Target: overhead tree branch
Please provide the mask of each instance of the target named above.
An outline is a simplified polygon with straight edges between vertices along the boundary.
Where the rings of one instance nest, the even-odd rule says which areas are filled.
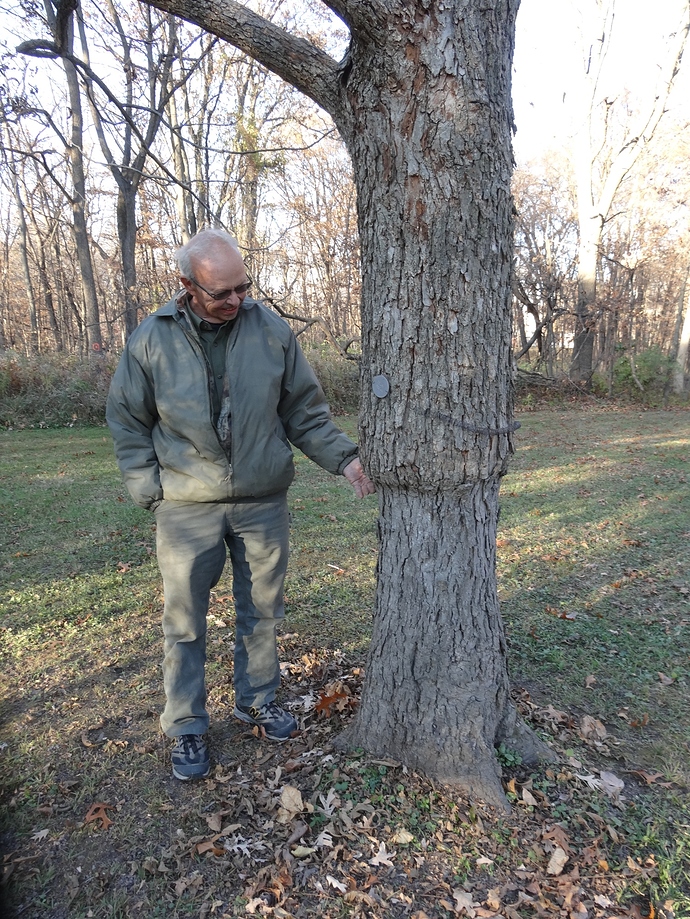
[[[340,98],[338,78],[338,62],[305,39],[292,35],[234,0],[225,0],[221,5],[202,0],[151,0],[151,4],[161,10],[172,13],[198,25],[232,44],[308,96],[331,115],[335,115],[340,107]]]
[[[355,36],[365,36],[370,40],[377,42],[382,34],[386,21],[387,14],[390,4],[386,5],[378,0],[323,0],[324,4],[334,12],[348,27]]]

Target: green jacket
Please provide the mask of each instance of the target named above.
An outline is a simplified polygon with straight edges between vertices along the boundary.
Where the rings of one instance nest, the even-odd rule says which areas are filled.
[[[208,363],[192,325],[175,297],[140,324],[128,341],[110,386],[106,416],[114,441],[117,460],[129,492],[137,505],[147,508],[165,498],[181,501],[223,502],[243,497],[260,497],[286,490],[295,476],[291,443],[329,472],[339,474],[357,454],[357,446],[333,424],[322,390],[287,323],[259,302],[246,298],[227,342],[226,369],[229,379],[232,431],[231,455],[226,455],[214,426]]]

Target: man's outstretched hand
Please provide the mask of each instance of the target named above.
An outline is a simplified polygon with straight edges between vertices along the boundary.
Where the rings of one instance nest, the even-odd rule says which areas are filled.
[[[364,471],[359,458],[356,458],[343,469],[343,474],[353,488],[357,497],[361,498],[367,495],[375,493],[375,487]]]

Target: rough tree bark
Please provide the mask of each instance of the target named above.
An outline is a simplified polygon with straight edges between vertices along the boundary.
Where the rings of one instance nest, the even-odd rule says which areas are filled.
[[[363,280],[363,399],[360,427],[363,462],[378,488],[380,500],[380,555],[373,639],[361,705],[345,740],[373,753],[390,756],[493,803],[506,806],[493,747],[502,741],[531,761],[547,751],[517,719],[509,694],[505,642],[496,593],[495,548],[499,484],[513,448],[512,386],[510,352],[510,284],[512,241],[510,71],[518,0],[333,0],[326,4],[346,22],[353,37],[347,57],[339,64],[308,42],[285,33],[232,0],[155,0],[156,6],[178,14],[220,35],[302,90],[331,114],[352,156],[358,201]]]

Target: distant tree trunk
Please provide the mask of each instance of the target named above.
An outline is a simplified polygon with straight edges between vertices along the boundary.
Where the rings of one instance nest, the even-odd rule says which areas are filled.
[[[595,310],[596,294],[596,276],[599,257],[599,247],[601,236],[601,226],[598,217],[580,216],[580,239],[578,251],[577,299],[575,321],[575,332],[573,342],[573,353],[570,374],[572,380],[586,387],[590,386],[593,370],[594,340],[596,320]]]
[[[73,188],[71,205],[73,220],[72,228],[80,271],[84,306],[84,319],[85,345],[89,354],[99,354],[103,347],[99,310],[86,213],[86,182],[83,149],[83,119],[81,99],[77,70],[71,61],[64,56],[62,60],[68,89],[71,127],[67,151]],[[69,12],[65,18],[66,5],[60,12],[60,20],[56,19],[56,9],[50,0],[43,0],[48,21],[57,43],[69,54],[73,54],[74,36],[73,13]]]
[[[12,181],[19,223],[19,248],[24,284],[24,292],[26,296],[29,308],[30,329],[29,350],[33,353],[38,353],[39,345],[38,312],[29,262],[29,237],[24,205],[22,200],[17,177],[13,174]]]
[[[171,92],[169,97],[167,109],[173,160],[173,169],[178,182],[174,189],[176,210],[181,243],[186,243],[197,231],[196,218],[194,204],[189,191],[189,170],[183,144],[177,109],[176,96]],[[173,77],[171,72],[169,79],[172,88]],[[184,94],[187,90],[186,84],[181,90]],[[175,47],[177,47],[176,26],[175,31]]]
[[[673,382],[674,393],[681,395],[685,390],[685,373],[690,345],[690,297],[687,297],[686,305],[687,283],[690,269],[686,274],[681,290],[678,315],[679,319],[684,316],[683,322],[678,341]]]
[[[63,351],[63,339],[59,323],[56,315],[53,294],[53,285],[52,280],[49,276],[46,261],[46,249],[44,240],[39,237],[36,243],[37,251],[37,267],[45,304],[48,319],[55,344],[55,348],[57,352]]]

